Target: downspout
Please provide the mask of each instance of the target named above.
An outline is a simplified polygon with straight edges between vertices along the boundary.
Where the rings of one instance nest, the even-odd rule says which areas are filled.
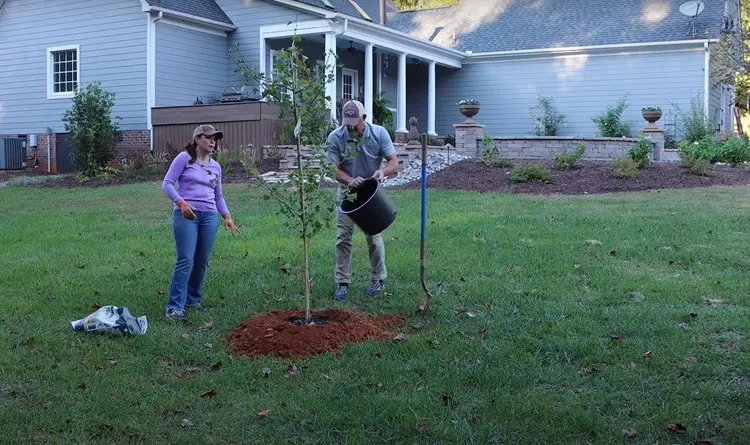
[[[709,119],[709,96],[710,98],[709,90],[710,68],[710,49],[709,42],[705,40],[704,45],[704,114],[707,123]]]
[[[152,108],[155,104],[155,59],[156,31],[155,24],[164,17],[163,11],[159,11],[154,19],[148,12],[147,49],[147,114],[150,145],[150,151],[152,155],[154,151],[154,137],[152,119]]]
[[[46,132],[47,157],[47,174],[51,174],[51,141],[52,129],[49,127],[47,127]]]
[[[380,25],[385,26],[386,17],[385,8],[385,0],[379,0],[379,23]]]

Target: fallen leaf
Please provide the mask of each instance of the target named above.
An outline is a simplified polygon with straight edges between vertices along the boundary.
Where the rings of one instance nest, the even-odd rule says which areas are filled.
[[[652,360],[652,351],[646,351],[648,352],[644,353],[644,359],[649,361]]]
[[[383,354],[381,353],[376,353],[375,356],[376,358],[381,359],[383,358]]]
[[[161,290],[157,290],[157,294],[160,295],[164,295],[165,291]]]
[[[111,360],[110,363],[111,366],[115,366],[118,362],[117,360]]]
[[[690,329],[690,325],[686,323],[680,323],[678,326],[682,329],[686,330]]]
[[[282,267],[281,266],[280,271],[281,273],[289,275],[290,274],[290,270],[291,266],[290,265],[286,265]]]
[[[579,372],[581,376],[585,377],[592,376],[598,372],[598,368],[594,367],[583,367]]]
[[[111,398],[114,399],[118,399],[122,396],[120,394],[114,393],[112,395],[111,393]]]
[[[622,343],[624,339],[622,336],[618,335],[611,335],[611,340],[613,344],[620,344]]]
[[[198,329],[201,330],[206,331],[212,329],[213,324],[212,320],[210,320],[206,322]]]
[[[737,344],[732,343],[728,344],[728,349],[736,349],[736,345]]]
[[[212,343],[205,343],[204,346],[210,349],[212,349],[213,345],[212,347]]]
[[[464,383],[464,386],[467,387],[471,387],[473,384],[474,383],[470,380],[466,380]]]
[[[213,398],[217,396],[217,394],[215,390],[211,390],[207,392],[200,395],[201,398]]]
[[[513,273],[514,269],[513,267],[509,267],[507,270],[507,273]]]
[[[101,308],[102,307],[98,304],[92,304],[89,306],[93,309],[97,310]]]
[[[188,419],[184,419],[181,421],[181,425],[184,427],[191,426],[194,424]]]
[[[617,250],[615,249],[616,250],[611,250],[610,253],[611,256],[616,256],[617,254]]]
[[[31,352],[31,354],[35,355],[39,355],[40,354],[40,350],[38,348],[34,348]]]
[[[470,318],[474,318],[478,315],[476,313],[472,311],[468,311],[467,313],[466,311],[466,315]]]
[[[635,439],[636,435],[636,431],[633,427],[626,429],[622,429],[622,433],[625,439],[630,440],[631,440]]]
[[[108,431],[112,429],[112,426],[108,425],[101,424],[98,426],[98,430],[103,431]]]
[[[272,410],[267,409],[265,410],[263,410],[257,413],[257,417],[260,419],[267,417],[271,411]]]
[[[692,356],[686,356],[685,358],[684,356],[684,361],[688,362],[695,363],[697,362],[697,358]]]
[[[669,424],[667,430],[668,428],[668,431],[674,434],[685,434],[687,433],[687,429],[681,424],[678,423],[674,424]]]
[[[261,372],[264,378],[265,377],[269,377],[271,373],[271,370],[268,368],[263,368]]]
[[[288,377],[297,377],[299,373],[298,374],[298,369],[295,364],[290,364],[292,365],[289,365],[285,372],[285,376]]]
[[[486,338],[487,334],[487,333],[486,329],[483,329],[479,331],[479,337],[483,339]]]
[[[210,367],[211,371],[217,372],[221,370],[222,368],[222,364],[221,362],[217,362]]]
[[[182,337],[187,340],[188,339],[190,338],[190,334],[186,333],[182,334]]]
[[[39,439],[41,440],[46,438],[47,437],[47,433],[46,432],[42,430],[38,430],[36,434],[37,439]]]
[[[416,431],[420,434],[424,434],[426,426],[427,426],[427,418],[423,418],[419,420],[415,426]]]
[[[487,310],[491,311],[493,308],[494,307],[492,303],[485,303],[485,308],[486,306]]]
[[[402,333],[398,333],[393,339],[394,342],[403,342],[406,338],[404,334]]]
[[[601,241],[590,239],[591,240],[586,240],[586,244],[600,246],[602,245]]]

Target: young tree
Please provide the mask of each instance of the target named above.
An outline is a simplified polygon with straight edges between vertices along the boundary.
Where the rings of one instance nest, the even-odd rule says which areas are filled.
[[[112,121],[111,115],[115,104],[115,93],[104,91],[100,86],[100,82],[91,82],[85,89],[77,89],[73,101],[71,109],[65,111],[63,118],[65,129],[69,134],[72,161],[79,173],[88,176],[94,176],[108,165],[109,161],[114,157],[117,144],[121,139],[117,123]],[[122,119],[116,115],[117,120]]]
[[[325,95],[326,84],[334,81],[332,70],[335,66],[336,54],[326,54],[325,67],[318,67],[305,56],[299,46],[301,38],[295,34],[290,47],[277,52],[276,62],[271,80],[263,73],[248,65],[240,55],[235,56],[237,72],[244,80],[246,85],[258,85],[264,97],[279,106],[279,118],[292,127],[297,167],[289,174],[289,184],[269,184],[261,179],[257,182],[267,193],[265,199],[275,199],[279,205],[279,213],[286,217],[286,226],[298,232],[302,242],[304,282],[306,304],[305,315],[306,324],[311,322],[310,302],[309,240],[324,227],[329,227],[335,204],[330,192],[321,187],[326,178],[334,178],[333,166],[326,166],[326,140],[329,131],[335,123],[328,120],[327,102],[331,98]],[[260,173],[256,164],[254,152],[243,151],[243,164],[248,171],[259,178]]]

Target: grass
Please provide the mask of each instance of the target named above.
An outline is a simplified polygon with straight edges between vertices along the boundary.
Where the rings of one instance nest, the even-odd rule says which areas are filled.
[[[227,185],[227,200],[242,231],[236,239],[221,231],[206,281],[206,314],[190,312],[185,326],[170,325],[162,316],[174,258],[169,205],[156,183],[94,189],[0,188],[0,330],[4,351],[0,358],[0,443],[319,443],[604,444],[626,443],[621,430],[633,428],[638,432],[632,443],[692,444],[698,438],[725,444],[746,443],[750,434],[750,356],[746,342],[750,326],[748,267],[750,263],[747,188],[667,191],[617,196],[539,197],[429,191],[427,277],[436,298],[430,315],[413,316],[423,296],[419,280],[419,191],[389,191],[400,210],[396,224],[385,234],[389,278],[386,298],[371,301],[362,295],[368,275],[366,245],[360,232],[355,237],[352,292],[346,306],[372,314],[403,313],[412,317],[403,330],[408,340],[399,344],[368,343],[345,348],[340,357],[321,356],[295,363],[302,369],[298,378],[283,377],[289,362],[271,358],[252,360],[229,356],[221,339],[245,319],[265,311],[303,308],[301,278],[280,272],[285,265],[300,267],[299,241],[278,223],[276,209],[245,185]],[[91,304],[127,306],[135,316],[148,315],[149,333],[136,339],[74,333],[69,323],[92,312]],[[329,308],[333,291],[333,228],[313,239],[314,308]],[[674,435],[666,429],[677,422],[687,427],[687,435]],[[177,378],[191,368],[201,368],[188,380]],[[198,330],[207,319],[213,319],[213,330]],[[257,419],[256,412],[271,410],[265,419]],[[265,366],[273,371],[267,379],[260,374]],[[200,397],[214,389],[216,398]]]

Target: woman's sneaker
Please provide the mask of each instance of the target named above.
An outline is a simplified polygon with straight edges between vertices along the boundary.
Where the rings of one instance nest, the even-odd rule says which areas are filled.
[[[183,310],[175,309],[170,309],[166,311],[166,318],[167,318],[174,321],[184,321],[185,319],[184,311]]]

